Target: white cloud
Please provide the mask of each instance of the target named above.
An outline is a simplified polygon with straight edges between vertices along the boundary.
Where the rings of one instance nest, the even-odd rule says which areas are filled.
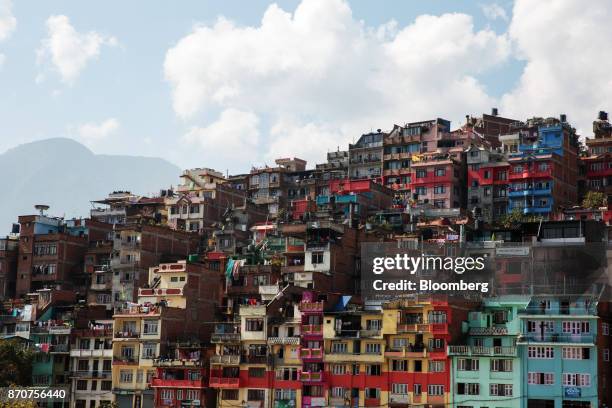
[[[509,31],[511,37],[517,48],[518,57],[525,60],[526,64],[518,85],[502,99],[503,110],[519,118],[537,115],[556,116],[561,113],[568,113],[568,118],[583,135],[591,134],[590,124],[596,116],[598,110],[612,109],[612,54],[610,48],[612,10],[607,0],[594,0],[589,2],[587,8],[582,0],[559,1],[547,0],[536,1],[518,0],[514,4],[513,16]],[[561,24],[568,21],[572,24]]]
[[[12,4],[11,0],[0,0],[0,42],[1,42],[9,38],[17,26],[17,20],[12,13]]]
[[[258,26],[240,26],[222,17],[211,25],[198,25],[167,52],[164,64],[164,74],[171,87],[173,106],[177,115],[187,121],[197,121],[200,113],[231,109],[250,112],[258,116],[271,137],[262,141],[261,152],[287,152],[294,142],[293,151],[298,157],[303,148],[322,142],[329,148],[334,148],[370,129],[390,128],[393,123],[434,117],[441,114],[453,119],[462,119],[466,112],[488,111],[494,102],[476,78],[478,74],[506,60],[511,49],[506,35],[498,35],[488,28],[475,30],[471,16],[456,13],[437,16],[424,15],[402,28],[394,20],[375,28],[353,18],[349,5],[344,0],[303,0],[292,14],[274,5],[269,6]],[[323,161],[325,151],[319,148],[317,161]],[[208,153],[216,148],[208,145]]]
[[[503,19],[501,20],[508,21],[508,15],[503,7],[496,3],[489,4],[481,4],[481,9],[485,17],[490,20]]]
[[[87,143],[99,142],[106,139],[120,128],[120,122],[114,118],[110,118],[98,123],[85,123],[76,127],[76,133],[81,140]]]
[[[41,41],[41,45],[37,52],[37,59],[40,65],[50,61],[52,66],[59,74],[64,83],[73,83],[82,71],[91,60],[98,58],[102,45],[117,46],[117,41],[116,37],[106,36],[95,31],[80,33],[72,26],[68,17],[64,15],[55,15],[49,17],[46,22],[48,36]],[[45,77],[38,75],[37,82]]]
[[[217,120],[205,127],[192,127],[183,137],[184,141],[190,146],[197,146],[205,153],[214,157],[216,160],[221,159],[225,160],[229,159],[234,161],[252,159],[255,157],[260,134],[258,127],[259,125],[259,118],[253,113],[230,108],[222,112]],[[255,159],[251,164],[258,160]]]

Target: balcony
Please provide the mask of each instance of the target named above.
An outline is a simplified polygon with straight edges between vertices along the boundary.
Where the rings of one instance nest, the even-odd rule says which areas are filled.
[[[380,407],[380,399],[378,398],[365,398],[364,401],[364,406],[367,407]]]
[[[240,382],[239,378],[217,377],[211,377],[209,381],[209,386],[212,388],[239,388],[239,382]]]
[[[72,377],[81,378],[87,378],[106,379],[110,379],[112,375],[112,371],[73,371],[71,374]]]
[[[301,330],[302,335],[322,335],[322,325],[302,325]]]
[[[403,347],[401,348],[390,348],[385,351],[385,357],[392,357],[413,358],[426,358],[428,350],[424,347],[416,348],[418,347]]]
[[[520,197],[534,196],[547,195],[552,195],[552,188],[526,188],[524,189],[510,189],[508,192],[508,196],[513,198]]]
[[[269,358],[267,355],[247,355],[241,357],[241,363],[246,364],[268,364]]]
[[[220,343],[228,343],[233,344],[240,343],[241,337],[240,333],[213,333],[211,337],[211,343],[219,344]]]
[[[321,348],[301,348],[300,353],[300,358],[304,360],[321,359],[322,359],[323,355],[323,349]]]
[[[96,283],[92,283],[91,282],[90,289],[96,291],[100,291],[111,290],[112,288],[112,281],[108,281],[110,282]]]
[[[364,354],[344,352],[331,352],[329,353],[325,353],[323,358],[325,363],[342,363],[344,362],[355,363],[359,362],[364,363],[384,363],[384,354]]]
[[[154,378],[151,383],[151,387],[161,387],[184,388],[204,388],[206,385],[205,380],[201,379],[195,380],[186,380],[166,379]]]
[[[419,333],[430,332],[431,328],[429,324],[423,323],[407,323],[405,324],[398,324],[397,329],[398,333]]]
[[[121,332],[116,332],[114,336],[114,339],[135,339],[139,338],[140,334],[139,332],[135,331],[119,331]]]
[[[74,349],[70,350],[70,357],[79,357],[83,358],[90,357],[108,357],[108,358],[112,357],[112,349],[100,349],[96,350],[84,349]]]
[[[239,365],[242,358],[238,355],[215,355],[210,357],[210,362],[211,364],[222,365]]]
[[[113,357],[112,365],[129,365],[131,366],[140,364],[138,358],[118,357]]]
[[[449,346],[448,351],[448,355],[471,356],[502,356],[517,357],[517,351],[516,347],[493,347],[471,346],[464,346],[460,345],[458,346]]]
[[[262,317],[266,316],[266,305],[242,305],[239,310],[239,315],[242,317]]]
[[[381,330],[377,329],[363,329],[358,331],[360,339],[361,338],[369,338],[380,337],[381,335]]]
[[[51,345],[49,348],[49,352],[52,353],[69,353],[70,349],[69,351],[70,348],[68,344],[59,344],[55,345]]]
[[[153,365],[157,367],[199,367],[203,364],[201,359],[164,359],[158,358],[153,360]]]
[[[405,394],[396,394],[390,393],[389,396],[389,403],[394,404],[408,404],[409,402],[409,395]]]
[[[297,337],[268,337],[267,342],[271,345],[295,345],[299,344],[301,338]]]
[[[305,371],[299,373],[299,380],[303,382],[323,382],[325,378],[325,376],[324,372],[309,372]]]
[[[280,289],[279,289],[278,285],[262,285],[258,286],[259,290],[259,294],[263,296],[275,296],[279,293]]]
[[[552,177],[552,168],[549,168],[545,170],[526,170],[521,172],[517,172],[511,171],[508,175],[509,180],[515,180],[531,178],[547,178]]]
[[[473,327],[469,329],[469,335],[476,335],[497,336],[508,335],[508,329],[505,327]]]
[[[299,311],[303,312],[308,312],[312,313],[319,312],[323,312],[323,302],[309,302],[303,301],[298,304]]]
[[[567,334],[547,333],[543,335],[532,333],[519,336],[517,342],[518,344],[541,343],[556,343],[579,344],[584,344],[593,345],[595,341],[595,336],[588,334],[577,334],[575,335]]]

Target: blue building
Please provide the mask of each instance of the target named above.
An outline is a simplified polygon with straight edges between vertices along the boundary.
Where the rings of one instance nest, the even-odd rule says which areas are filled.
[[[588,296],[557,297],[543,296],[534,296],[524,310],[520,312],[521,334],[517,342],[521,358],[522,406],[526,408],[593,408],[598,406],[598,370],[596,341],[597,331],[597,300]]]

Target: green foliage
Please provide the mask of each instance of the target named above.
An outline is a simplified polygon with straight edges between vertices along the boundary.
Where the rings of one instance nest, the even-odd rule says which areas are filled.
[[[0,400],[0,408],[36,408],[37,406],[36,402],[27,400],[14,400],[12,401],[7,401],[1,402]]]
[[[0,365],[2,368],[0,371],[0,387],[6,387],[14,385],[23,386],[30,386],[32,377],[32,365],[34,353],[17,340],[12,339],[10,340],[4,340],[0,341]]]
[[[506,214],[500,218],[499,222],[503,227],[508,228],[518,225],[524,222],[534,222],[539,221],[539,217],[531,215],[526,215],[518,208],[514,208],[511,212]]]
[[[585,196],[582,202],[582,208],[592,208],[607,207],[607,199],[606,195],[602,192],[594,191],[588,191]]]

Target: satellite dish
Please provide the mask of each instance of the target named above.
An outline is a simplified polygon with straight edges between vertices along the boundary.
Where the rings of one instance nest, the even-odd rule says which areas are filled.
[[[44,211],[48,210],[50,207],[47,205],[41,204],[39,204],[34,206],[34,208],[38,210],[40,213],[40,215],[44,215]]]

